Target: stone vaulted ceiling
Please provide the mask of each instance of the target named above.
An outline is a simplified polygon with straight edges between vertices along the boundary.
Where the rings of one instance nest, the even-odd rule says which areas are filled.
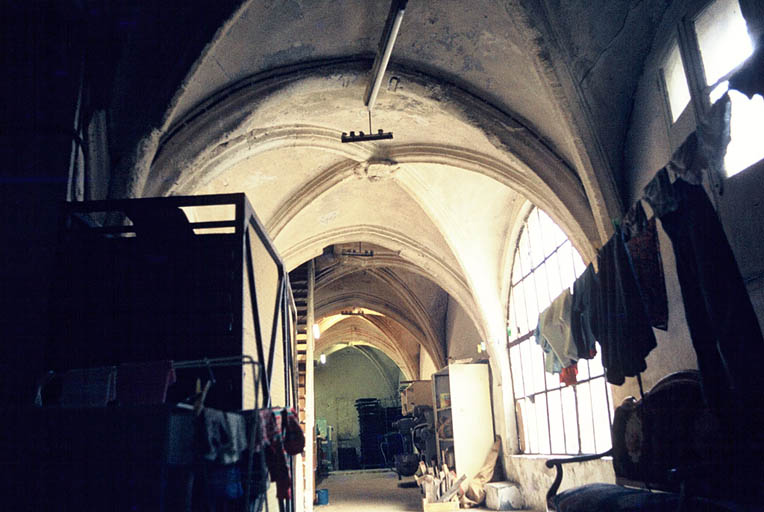
[[[527,200],[543,208],[567,233],[586,260],[608,235],[610,220],[620,212],[618,189],[621,151],[633,92],[649,45],[651,23],[660,18],[667,2],[658,0],[610,2],[410,0],[373,114],[373,128],[394,132],[393,140],[341,144],[342,132],[369,130],[363,96],[390,2],[379,0],[250,0],[242,3],[216,32],[174,93],[159,125],[146,132],[132,177],[116,195],[143,195],[245,192],[290,269],[324,253],[328,247],[361,242],[375,248],[375,257],[362,265],[342,258],[332,262],[334,277],[317,288],[318,318],[327,318],[350,306],[385,312],[383,317],[348,318],[328,329],[340,333],[361,331],[386,349],[405,372],[416,374],[416,343],[439,365],[445,362],[444,308],[450,299],[462,307],[483,339],[502,341],[512,231]]]

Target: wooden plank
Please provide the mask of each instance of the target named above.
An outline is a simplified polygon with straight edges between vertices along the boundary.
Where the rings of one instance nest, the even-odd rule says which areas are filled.
[[[428,503],[423,500],[423,512],[435,512],[454,511],[459,510],[459,502],[432,503]]]

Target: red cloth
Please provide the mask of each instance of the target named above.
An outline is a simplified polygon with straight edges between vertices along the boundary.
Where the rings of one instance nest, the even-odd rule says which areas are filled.
[[[305,441],[304,434],[293,409],[287,410],[283,408],[260,409],[260,422],[263,444],[260,449],[264,450],[266,463],[272,480],[277,484],[277,498],[282,499],[291,499],[291,475],[290,462],[286,455],[294,455],[303,451]]]
[[[573,363],[572,365],[562,369],[559,378],[561,383],[563,383],[569,386],[575,385],[577,382],[577,374],[578,372],[577,367],[577,363]]]

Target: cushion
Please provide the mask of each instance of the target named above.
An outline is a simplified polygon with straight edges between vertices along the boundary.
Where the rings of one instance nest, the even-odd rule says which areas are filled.
[[[641,489],[633,489],[613,484],[595,483],[564,491],[553,498],[555,509],[559,512],[588,512],[595,511],[604,512],[611,511],[636,512],[643,511],[676,512],[679,502],[679,496],[675,494],[652,492]]]
[[[594,483],[564,491],[553,498],[553,503],[557,512],[678,512],[680,499],[679,495],[674,493],[654,492],[644,489],[637,489],[625,487],[614,484]],[[748,505],[708,499],[700,497],[691,497],[685,505],[687,510],[694,512],[751,512],[761,510],[759,505]]]

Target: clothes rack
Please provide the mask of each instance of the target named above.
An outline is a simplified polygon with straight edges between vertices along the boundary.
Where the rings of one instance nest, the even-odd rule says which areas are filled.
[[[169,362],[173,371],[180,371],[196,369],[210,369],[210,381],[214,383],[215,379],[212,369],[216,368],[241,366],[250,368],[252,373],[252,388],[254,395],[254,409],[239,411],[245,415],[256,415],[259,410],[260,398],[257,394],[261,379],[265,377],[262,364],[249,355],[245,354],[239,356],[208,358]],[[244,510],[251,511],[255,500],[260,499],[260,496],[254,496],[252,490],[253,484],[252,480],[256,445],[256,429],[252,428],[249,435],[247,452],[246,475],[244,482]],[[36,408],[42,408],[43,404],[42,398],[44,389],[55,377],[64,375],[66,371],[50,371],[45,374],[38,384],[35,400]],[[107,370],[118,371],[120,365],[109,365],[107,366],[75,370]],[[183,402],[175,403],[175,407],[188,410],[195,410],[194,405]],[[99,408],[105,411],[124,409],[117,405],[115,408],[109,407]],[[269,397],[263,397],[264,403],[269,403]],[[264,500],[268,510],[267,500]]]

